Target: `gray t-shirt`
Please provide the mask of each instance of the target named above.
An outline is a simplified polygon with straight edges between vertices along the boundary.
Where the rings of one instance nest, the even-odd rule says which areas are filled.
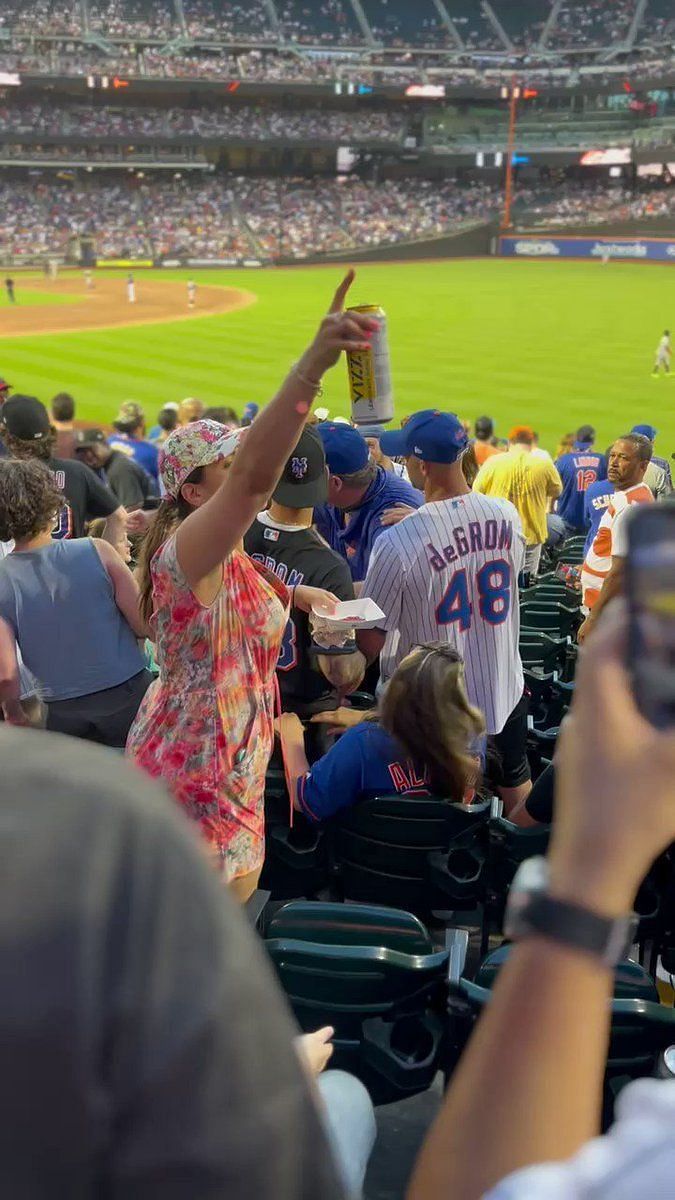
[[[160,789],[109,751],[46,732],[0,730],[0,1063],[0,1158],[3,1195],[20,1200],[338,1200],[342,1196],[314,1103],[292,1047],[293,1024],[277,984],[252,931],[211,872],[186,821]]]

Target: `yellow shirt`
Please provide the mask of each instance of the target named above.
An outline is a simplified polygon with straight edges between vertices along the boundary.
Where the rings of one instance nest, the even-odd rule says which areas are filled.
[[[513,447],[506,453],[490,457],[480,469],[473,486],[476,491],[493,497],[509,500],[518,510],[528,546],[542,544],[547,540],[546,515],[549,501],[559,496],[562,490],[562,481],[551,459],[537,457],[519,447]]]

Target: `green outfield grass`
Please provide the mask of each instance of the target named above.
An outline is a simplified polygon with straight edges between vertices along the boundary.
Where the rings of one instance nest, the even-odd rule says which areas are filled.
[[[552,448],[562,433],[590,420],[596,425],[601,446],[636,422],[650,421],[660,429],[658,448],[665,454],[675,449],[675,378],[653,380],[650,375],[655,347],[664,327],[675,327],[675,272],[665,267],[628,264],[521,262],[482,260],[362,267],[352,293],[354,303],[381,303],[389,315],[397,417],[427,406],[445,407],[471,419],[484,412],[494,416],[503,435],[514,422],[529,422],[540,432],[542,443]],[[141,401],[151,419],[163,402],[195,394],[209,404],[228,403],[240,411],[247,400],[265,402],[310,338],[341,275],[341,267],[194,272],[197,282],[247,288],[258,294],[256,305],[231,314],[166,324],[68,335],[0,339],[0,373],[20,388],[47,400],[58,390],[72,391],[78,401],[78,416],[108,422],[126,397]],[[324,402],[334,414],[349,412],[345,368],[341,364],[327,378]],[[186,279],[187,272],[161,272],[161,279]],[[139,294],[142,298],[144,272],[137,272]]]
[[[60,306],[81,303],[81,297],[45,292],[29,287],[23,288],[20,276],[15,276],[15,288],[16,304],[12,305],[8,298],[4,285],[0,279],[0,308],[47,306]],[[2,331],[2,325],[0,321],[0,334]]]

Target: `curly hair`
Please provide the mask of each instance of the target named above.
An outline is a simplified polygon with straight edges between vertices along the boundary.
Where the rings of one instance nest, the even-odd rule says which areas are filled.
[[[56,486],[52,473],[45,464],[35,459],[0,459],[0,540],[5,541],[12,539],[18,542],[30,540],[49,527],[66,501]]]
[[[52,456],[56,441],[56,432],[52,426],[49,434],[44,438],[32,440],[21,439],[10,434],[6,429],[2,429],[2,439],[10,455],[15,459],[28,460],[40,460],[46,463]]]

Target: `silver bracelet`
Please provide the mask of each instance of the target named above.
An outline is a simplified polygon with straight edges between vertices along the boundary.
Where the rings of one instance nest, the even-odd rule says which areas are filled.
[[[321,381],[318,382],[311,380],[300,371],[298,363],[295,363],[291,369],[292,372],[301,383],[310,389],[315,392],[315,398],[321,397],[323,394],[323,385]]]

